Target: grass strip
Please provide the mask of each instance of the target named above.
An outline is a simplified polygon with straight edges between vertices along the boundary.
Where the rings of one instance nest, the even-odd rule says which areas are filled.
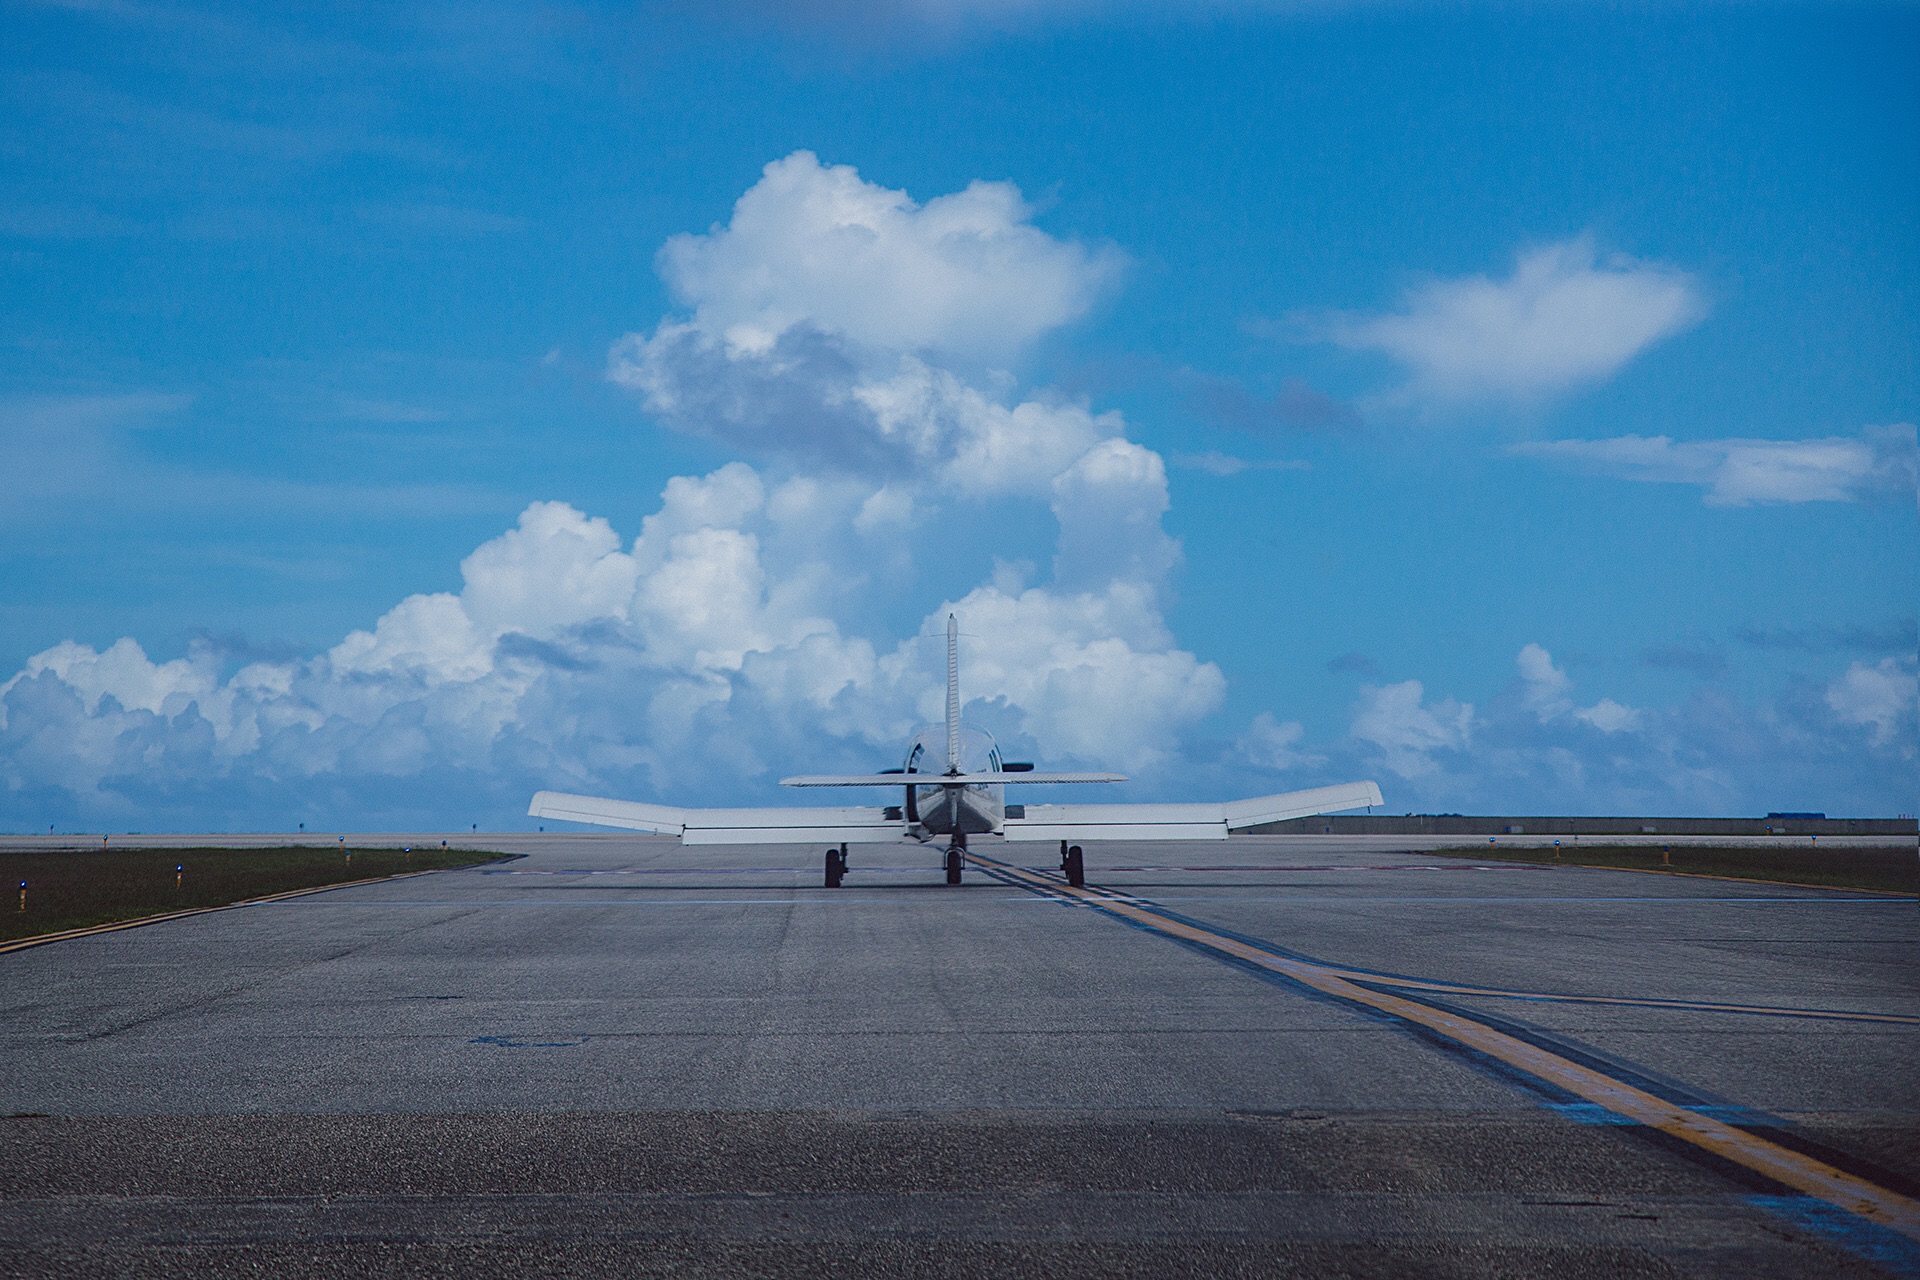
[[[1500,861],[1547,865],[1572,865],[1864,890],[1920,896],[1920,855],[1913,846],[1860,847],[1751,847],[1671,845],[1665,852],[1660,845],[1613,846],[1565,843],[1556,854],[1552,848],[1484,846],[1430,850],[1436,855],[1480,861]]]
[[[490,851],[432,848],[331,848],[309,846],[256,849],[198,848],[114,848],[49,852],[0,852],[0,943],[171,912],[223,906],[246,899],[403,873],[480,864],[504,856]]]

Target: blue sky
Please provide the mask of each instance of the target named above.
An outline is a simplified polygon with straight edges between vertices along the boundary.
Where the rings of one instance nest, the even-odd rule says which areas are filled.
[[[18,3],[1,9],[6,130],[0,137],[0,829],[513,826],[538,785],[689,803],[775,800],[783,772],[886,764],[935,691],[927,634],[955,607],[968,634],[969,714],[1041,760],[1132,770],[1131,796],[1233,796],[1375,776],[1394,811],[1912,814],[1916,806],[1914,429],[1920,311],[1920,14],[1909,6],[1190,6],[852,1],[814,6],[318,7]]]

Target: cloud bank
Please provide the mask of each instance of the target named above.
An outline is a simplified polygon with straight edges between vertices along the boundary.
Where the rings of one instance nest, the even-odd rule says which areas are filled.
[[[1387,681],[1358,653],[1331,668],[1363,679],[1345,726],[1316,731],[1253,708],[1229,710],[1223,673],[1178,643],[1165,617],[1182,550],[1164,528],[1170,501],[1166,460],[1131,438],[1123,416],[1018,380],[1019,360],[1098,303],[1122,267],[1117,254],[1048,236],[1014,187],[983,183],[922,203],[801,151],[770,165],[721,226],[669,241],[658,262],[682,309],[612,344],[606,373],[663,427],[720,442],[746,459],[668,482],[636,534],[561,502],[536,502],[461,561],[459,591],[416,594],[312,656],[236,656],[207,641],[160,662],[129,636],[99,649],[69,640],[35,655],[0,685],[0,827],[285,828],[297,820],[420,828],[462,813],[510,823],[540,786],[694,804],[778,802],[777,777],[795,769],[866,771],[891,762],[913,728],[942,714],[938,637],[951,610],[967,635],[966,711],[1021,756],[1139,772],[1152,781],[1136,795],[1248,794],[1380,774],[1394,808],[1500,806],[1517,793],[1558,809],[1715,811],[1796,806],[1800,797],[1759,796],[1753,780],[1792,777],[1845,805],[1865,761],[1911,760],[1916,739],[1912,648],[1847,655],[1851,666],[1754,710],[1705,685],[1685,707],[1652,708],[1582,693],[1542,645],[1521,648],[1510,686],[1469,702],[1414,678]],[[1609,261],[1579,243],[1524,256],[1512,279],[1433,285],[1397,315],[1352,331],[1406,360],[1420,384],[1445,394],[1536,394],[1606,373],[1698,311],[1691,283],[1665,268]],[[1556,442],[1533,451],[1559,461],[1708,486],[1710,502],[1830,500],[1912,486],[1913,429],[1816,442]],[[913,582],[916,563],[951,553],[954,525],[1019,506],[1055,528],[1049,570],[1006,563],[890,632],[852,622],[875,593]],[[104,401],[79,414],[89,423],[169,407]],[[1226,475],[1257,464],[1206,453],[1184,463]],[[1423,339],[1452,325],[1484,345]]]
[[[132,817],[170,793],[241,780],[303,794],[317,780],[420,777],[453,767],[512,786],[614,787],[630,794],[725,801],[805,762],[869,769],[890,761],[916,723],[937,719],[944,690],[932,648],[907,639],[887,648],[843,631],[830,615],[836,567],[807,559],[789,540],[807,536],[792,490],[737,462],[704,477],[675,479],[638,537],[626,544],[607,522],[558,503],[539,503],[461,563],[461,591],[408,596],[376,622],[309,660],[253,663],[228,673],[211,647],[156,663],[130,638],[100,651],[69,641],[37,655],[0,687],[0,781],[16,814],[35,796],[58,821],[79,812]],[[992,581],[929,612],[923,631],[935,636],[952,609],[971,635],[965,689],[974,710],[1011,739],[1044,745],[1051,757],[1145,768],[1177,750],[1184,730],[1219,706],[1225,686],[1218,669],[1173,644],[1155,601],[1168,543],[1151,516],[1136,533],[1145,550],[1117,561],[1111,576],[1081,563],[1076,591]],[[1105,502],[1153,479],[1082,475],[1060,505],[1065,530],[1085,514],[1080,500]]]
[[[1709,506],[1739,506],[1830,501],[1852,502],[1878,497],[1914,497],[1916,490],[1917,461],[1916,430],[1912,424],[1866,427],[1858,436],[1782,441],[1739,438],[1678,443],[1667,436],[1525,442],[1510,446],[1509,452],[1594,474],[1648,483],[1694,484],[1704,488],[1703,501]]]
[[[672,480],[630,543],[606,521],[560,503],[539,502],[461,562],[461,590],[412,596],[319,655],[228,669],[211,645],[156,663],[130,637],[99,651],[70,641],[37,655],[0,687],[0,785],[14,814],[125,816],[193,806],[210,785],[264,798],[459,773],[521,792],[551,786],[697,802],[739,802],[798,765],[871,769],[889,761],[915,725],[941,715],[943,687],[932,646],[849,633],[839,620],[882,567],[912,552],[955,504],[991,499],[1045,503],[1059,530],[1049,582],[1013,567],[927,613],[920,632],[937,636],[950,609],[969,635],[968,712],[1042,757],[1140,769],[1180,755],[1184,734],[1222,704],[1225,678],[1174,641],[1161,608],[1181,551],[1161,526],[1169,501],[1163,459],[1126,438],[1122,417],[1042,393],[1015,396],[1013,377],[994,368],[1089,308],[1118,270],[1118,256],[1047,236],[1013,187],[983,182],[922,205],[801,152],[770,165],[723,226],[668,242],[659,267],[687,311],[618,341],[609,353],[609,376],[666,426],[721,441],[757,460]]]
[[[1361,687],[1343,740],[1321,747],[1333,772],[1378,769],[1391,808],[1494,812],[1753,813],[1806,806],[1816,799],[1840,812],[1885,813],[1887,801],[1862,784],[1862,774],[1902,775],[1920,747],[1915,655],[1910,652],[1873,663],[1856,661],[1824,682],[1797,680],[1775,702],[1746,706],[1715,684],[1703,684],[1678,706],[1632,706],[1608,696],[1585,702],[1572,679],[1543,645],[1529,642],[1516,654],[1514,682],[1481,706],[1429,695],[1421,680]],[[1896,803],[1911,809],[1904,793]]]

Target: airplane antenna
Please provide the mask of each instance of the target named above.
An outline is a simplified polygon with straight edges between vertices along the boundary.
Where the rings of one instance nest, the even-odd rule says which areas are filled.
[[[947,626],[947,699],[946,710],[947,774],[959,774],[960,737],[957,645],[958,633],[956,617],[950,613]]]

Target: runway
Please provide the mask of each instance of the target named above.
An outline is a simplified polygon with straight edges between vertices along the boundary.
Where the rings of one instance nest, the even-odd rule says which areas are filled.
[[[693,1274],[717,1257],[744,1274],[1103,1274],[1920,1274],[1913,1206],[1920,1173],[1920,914],[1911,898],[1424,856],[1396,837],[1238,837],[1224,844],[1091,846],[1085,896],[1067,891],[1042,848],[981,842],[962,888],[941,885],[935,854],[914,846],[857,850],[846,888],[821,889],[818,849],[689,849],[649,836],[469,837],[466,843],[528,851],[515,863],[360,886],[0,956],[0,1111],[33,1114],[1,1122],[0,1273],[234,1272],[264,1256],[299,1274],[396,1273],[429,1263],[498,1274]]]

